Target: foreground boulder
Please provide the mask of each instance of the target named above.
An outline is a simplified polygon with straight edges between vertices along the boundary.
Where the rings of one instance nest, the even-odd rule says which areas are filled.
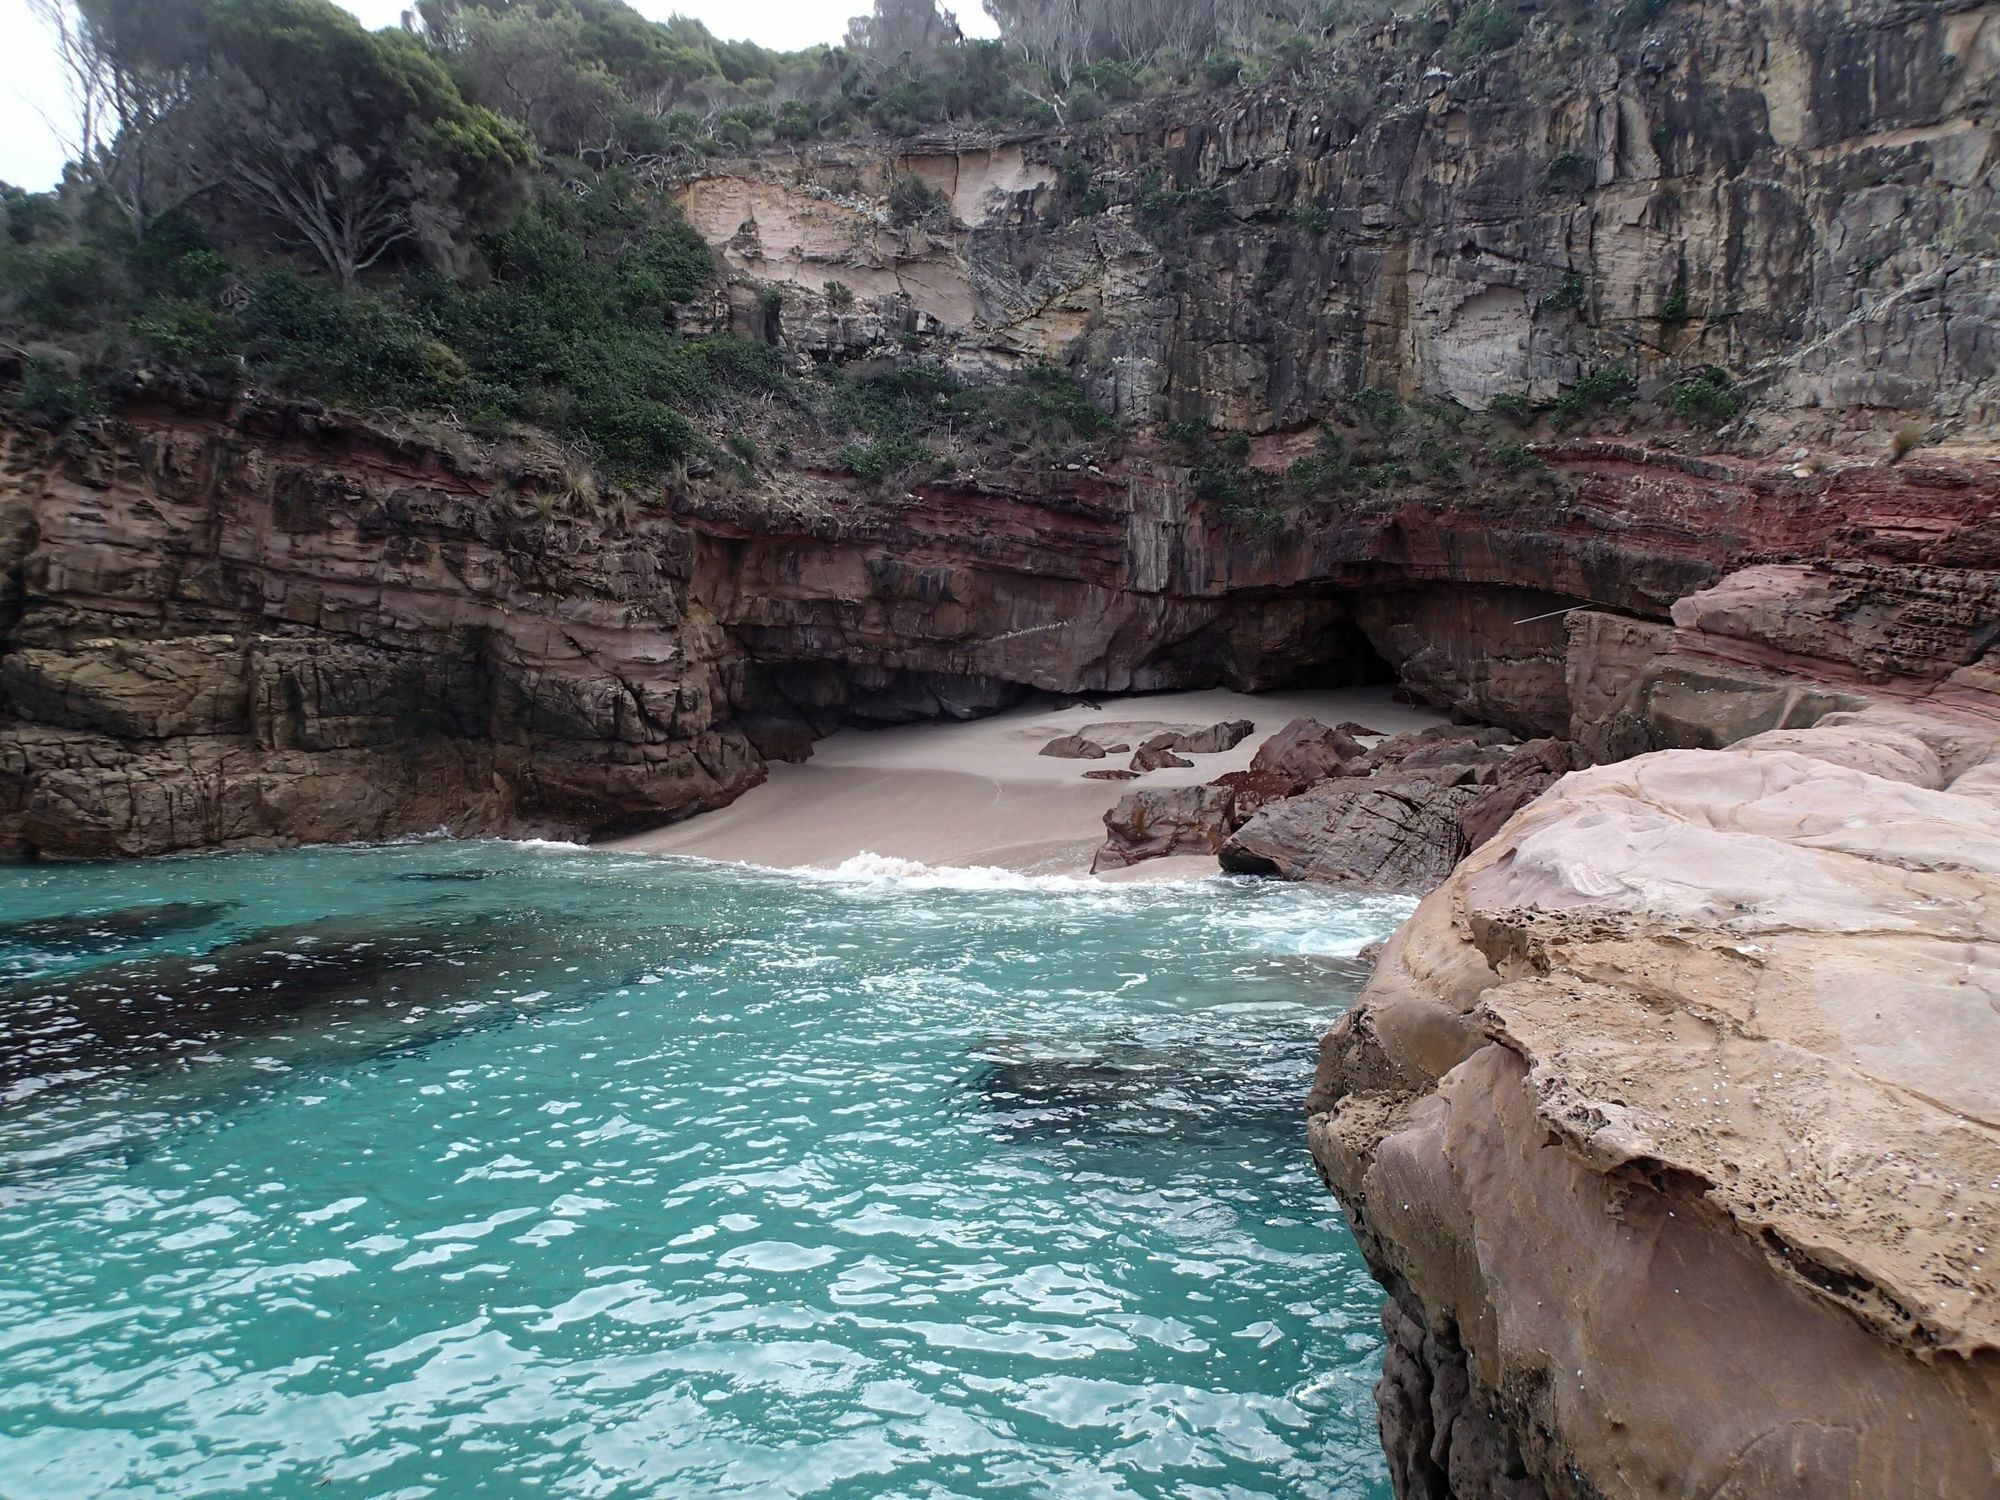
[[[1398,1494],[1427,1497],[1726,1496],[1772,1500],[1921,1494],[1963,1500],[2000,1492],[2000,1005],[2000,762],[1992,735],[1865,715],[1843,724],[1755,737],[1727,751],[1672,751],[1569,776],[1462,864],[1391,941],[1362,1000],[1327,1038],[1310,1106],[1310,1145],[1390,1298],[1379,1419]]]

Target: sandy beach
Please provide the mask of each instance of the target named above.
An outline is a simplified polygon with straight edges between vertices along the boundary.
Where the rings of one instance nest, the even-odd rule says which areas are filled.
[[[1027,707],[969,722],[841,731],[818,743],[809,763],[773,765],[769,780],[724,809],[606,845],[621,850],[683,855],[785,868],[833,869],[861,856],[947,867],[988,866],[1041,875],[1085,875],[1103,836],[1102,815],[1133,788],[1194,785],[1247,766],[1259,745],[1292,718],[1306,714],[1330,724],[1350,719],[1389,734],[1443,722],[1435,711],[1397,703],[1387,687],[1249,695],[1217,690],[1106,698],[1097,705]],[[1085,771],[1125,767],[1129,753],[1086,761],[1043,756],[1038,751],[1051,740],[1076,732],[1137,744],[1165,728],[1198,728],[1229,719],[1251,719],[1256,731],[1230,752],[1187,756],[1193,767],[1159,769],[1127,782],[1087,780]],[[1212,858],[1188,857],[1152,861],[1100,877],[1113,880],[1188,878],[1215,873]]]

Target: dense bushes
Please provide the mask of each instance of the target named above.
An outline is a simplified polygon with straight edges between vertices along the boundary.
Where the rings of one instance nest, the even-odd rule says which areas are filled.
[[[996,385],[967,385],[939,366],[918,364],[893,368],[856,370],[834,379],[828,413],[833,426],[858,438],[841,450],[841,464],[857,477],[872,483],[939,465],[946,442],[1015,445],[1050,459],[1068,455],[1080,444],[1116,430],[1116,421],[1095,404],[1072,376],[1047,366],[1030,366],[1018,380]]]

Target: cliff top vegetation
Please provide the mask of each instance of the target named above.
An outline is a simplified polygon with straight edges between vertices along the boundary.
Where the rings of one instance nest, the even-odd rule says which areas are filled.
[[[920,424],[848,389],[880,385],[876,374],[803,380],[772,339],[733,333],[714,255],[672,205],[671,187],[716,156],[856,138],[1077,128],[1106,108],[1305,68],[1317,50],[1395,19],[1408,0],[991,0],[1001,40],[968,40],[934,0],[878,0],[838,45],[785,52],[719,39],[694,20],[650,21],[618,0],[419,0],[404,28],[370,32],[329,0],[33,0],[58,38],[75,103],[71,167],[54,194],[0,187],[0,373],[28,418],[55,425],[92,413],[140,370],[224,392],[251,384],[391,414],[426,413],[482,440],[544,435],[618,483],[633,484],[698,465],[748,468],[754,440],[713,441],[749,403],[786,403],[862,479],[892,478],[940,451]],[[1059,446],[1098,437],[1104,424],[1066,375],[1036,369],[1018,392],[980,407],[956,384],[926,410],[929,428],[998,437],[997,409],[1032,413]],[[1470,57],[1511,42],[1520,28],[1511,8],[1478,3],[1416,22],[1423,46]],[[889,223],[923,226],[949,207],[899,202],[889,193]]]

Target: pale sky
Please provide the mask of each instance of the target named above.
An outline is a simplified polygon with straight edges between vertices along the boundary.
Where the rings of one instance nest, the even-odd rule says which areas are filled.
[[[0,0],[0,57],[12,59],[0,84],[0,180],[35,189],[49,188],[59,179],[65,155],[58,134],[44,119],[51,116],[67,127],[65,98],[45,32],[30,10],[29,0]],[[673,13],[695,16],[724,39],[746,39],[775,48],[793,49],[841,39],[850,16],[871,10],[870,0],[630,0],[639,12],[662,19]],[[369,27],[395,25],[408,0],[339,0]],[[995,36],[994,25],[975,0],[953,7],[966,35]]]

